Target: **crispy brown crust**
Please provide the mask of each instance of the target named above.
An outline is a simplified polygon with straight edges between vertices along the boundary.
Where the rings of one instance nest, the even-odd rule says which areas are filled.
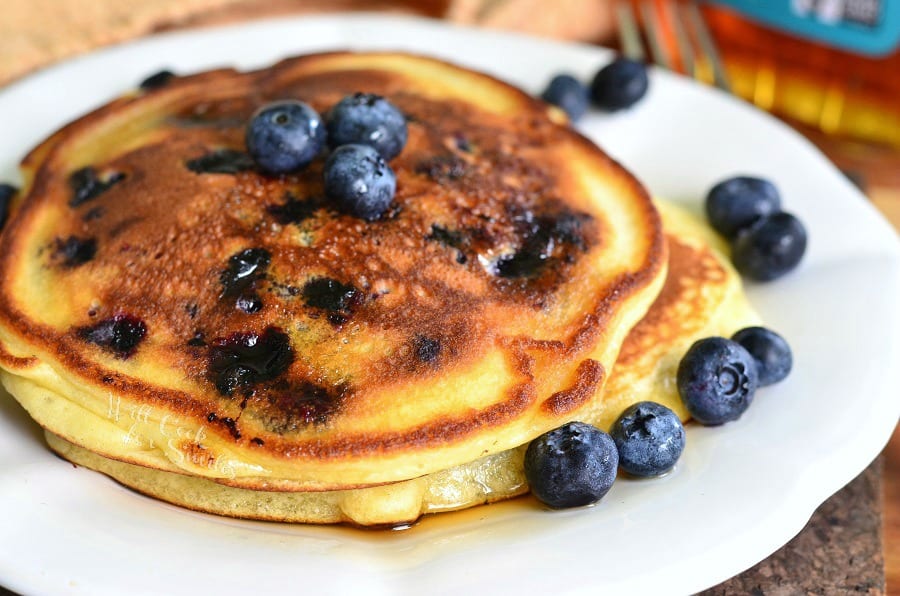
[[[21,258],[33,258],[63,289],[90,286],[94,264],[59,272],[44,255],[28,255],[29,230],[38,229],[49,211],[55,215],[56,236],[91,235],[99,238],[98,263],[104,267],[97,310],[70,314],[74,328],[123,311],[146,319],[149,339],[165,346],[165,365],[184,372],[186,390],[154,384],[115,365],[71,330],[59,330],[23,310],[21,299],[6,283],[0,292],[0,322],[44,359],[50,359],[84,384],[196,420],[233,420],[232,425],[205,425],[218,439],[281,458],[326,460],[418,450],[454,443],[517,419],[537,401],[533,353],[545,353],[579,366],[570,384],[543,403],[545,414],[560,418],[590,398],[605,377],[603,364],[582,357],[593,349],[626,303],[655,282],[665,267],[666,251],[660,220],[647,194],[637,180],[582,136],[547,119],[544,104],[485,75],[465,71],[468,82],[492,87],[514,106],[512,117],[483,112],[457,98],[428,98],[404,91],[414,81],[401,74],[364,67],[334,71],[327,64],[353,55],[339,52],[290,59],[255,74],[221,70],[184,77],[160,91],[119,99],[68,125],[29,154],[22,166],[36,173],[26,198],[0,239],[0,276],[7,281],[17,274]],[[321,162],[300,175],[268,179],[252,172],[207,177],[183,173],[180,164],[217,146],[241,148],[243,123],[256,106],[277,96],[300,96],[322,112],[344,95],[361,88],[387,96],[412,117],[410,144],[392,164],[398,174],[397,214],[373,225],[325,210],[313,217],[318,253],[275,242],[293,233],[295,223],[274,228],[266,209],[283,204],[286,191],[315,197]],[[350,313],[348,324],[400,338],[397,349],[369,363],[345,389],[336,413],[328,409],[323,434],[295,421],[265,395],[281,391],[277,382],[241,399],[218,397],[210,381],[205,350],[186,347],[196,328],[208,339],[298,321],[338,340],[346,324],[328,325],[292,294],[291,275],[326,275],[357,284],[368,275],[404,292],[380,295],[376,282],[364,289],[364,305]],[[376,386],[402,390],[424,374],[450,375],[467,370],[496,346],[501,346],[514,379],[501,399],[485,407],[395,430],[336,431],[343,416],[363,415],[368,405],[358,397]],[[641,260],[628,272],[594,286],[581,266],[586,256],[605,249],[602,217],[583,217],[591,205],[558,194],[568,167],[546,148],[565,143],[623,195],[641,230]],[[521,217],[580,217],[579,236],[535,279],[499,279],[486,272],[476,255],[493,254],[522,243]],[[238,314],[221,300],[218,276],[230,254],[247,246],[265,245],[273,254],[272,279],[264,283],[263,310],[255,315]],[[492,319],[497,309],[520,313],[552,312],[558,293],[573,285],[573,277],[593,296],[583,315],[558,326],[553,340],[501,332]],[[82,162],[84,138],[103,134],[129,114],[141,119],[149,109],[164,113],[151,127],[162,132],[139,148],[92,163]],[[86,207],[67,208],[68,175],[84,165],[124,172],[126,180],[90,204],[106,210],[101,219],[86,221]],[[463,231],[480,225],[465,241],[470,260],[461,265],[455,248],[424,239],[436,218]],[[337,383],[302,353],[291,365],[289,391],[296,392],[297,383]],[[154,251],[141,243],[157,229],[176,230],[176,252]],[[424,362],[407,346],[421,336],[440,344],[436,360]],[[472,153],[447,144],[461,131],[476,148]],[[196,319],[183,300],[195,293]],[[184,203],[172,199],[176,182]],[[203,121],[193,128],[185,121],[195,117]],[[435,154],[451,161],[428,163]],[[421,249],[425,260],[407,257]],[[154,163],[153,176],[141,166]]]

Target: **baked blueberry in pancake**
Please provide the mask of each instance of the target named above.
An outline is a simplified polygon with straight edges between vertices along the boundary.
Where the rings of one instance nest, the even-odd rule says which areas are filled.
[[[103,457],[48,434],[48,441],[55,450],[75,462],[100,471],[141,492],[191,508],[232,516],[283,521],[318,522],[348,522],[367,525],[407,523],[423,514],[454,510],[506,499],[529,491],[523,464],[525,445],[410,480],[374,487],[340,491],[308,492],[262,492],[230,487],[206,479],[132,465]],[[740,277],[730,264],[723,241],[700,221],[676,207],[659,202],[670,250],[668,279],[654,304],[625,340],[602,396],[593,400],[591,409],[578,418],[608,431],[617,417],[631,405],[650,400],[674,410],[683,421],[689,416],[677,392],[675,378],[679,362],[693,342],[704,337],[729,335],[735,330],[759,322],[743,293]]]
[[[596,411],[627,333],[645,314],[665,281],[667,250],[659,214],[637,180],[567,124],[561,112],[490,76],[408,53],[339,53],[301,56],[252,73],[221,70],[178,77],[115,100],[65,127],[32,151],[23,162],[25,183],[0,240],[0,346],[3,383],[54,439],[109,460],[238,489],[265,501],[272,491],[333,494],[365,488],[390,494],[402,483],[512,452],[543,432]],[[334,203],[323,182],[327,150],[301,168],[276,174],[259,167],[247,150],[245,132],[255,112],[273,102],[297,99],[321,115],[357,92],[385,99],[406,118],[406,143],[387,163],[397,182],[387,209],[361,214]],[[410,519],[397,496],[360,513],[255,514],[248,508],[221,506],[138,488],[203,510],[280,519],[380,523]]]

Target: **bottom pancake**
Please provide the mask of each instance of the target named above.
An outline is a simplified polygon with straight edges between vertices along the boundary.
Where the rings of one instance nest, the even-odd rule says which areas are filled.
[[[523,468],[525,445],[455,467],[402,482],[349,490],[314,492],[285,492],[233,488],[209,479],[109,459],[47,432],[49,446],[67,460],[103,473],[140,492],[186,508],[233,517],[289,522],[324,523],[348,522],[359,525],[387,525],[408,523],[427,513],[455,510],[506,499],[529,491]],[[688,416],[675,387],[675,374],[680,358],[695,340],[714,335],[730,336],[737,329],[759,323],[744,294],[739,276],[727,260],[725,244],[706,225],[680,209],[659,202],[670,249],[669,275],[659,296],[643,320],[632,330],[622,347],[602,398],[594,400],[594,407],[581,419],[606,430],[624,409],[637,401],[652,400],[671,408],[685,421]]]

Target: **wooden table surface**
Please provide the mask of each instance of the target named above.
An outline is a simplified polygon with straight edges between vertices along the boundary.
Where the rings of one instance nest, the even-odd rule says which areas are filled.
[[[593,0],[557,0],[553,18],[531,19],[540,0],[382,0],[375,2],[363,0],[34,0],[6,5],[0,24],[0,85],[42,65],[103,45],[166,29],[246,19],[262,15],[361,8],[398,10],[448,18],[458,22],[505,27],[569,39],[596,40],[613,26],[610,3]],[[711,590],[706,594],[785,594],[804,593],[841,594],[849,592],[883,594],[886,576],[887,593],[900,594],[900,431],[896,432],[882,457],[842,491],[820,507],[805,530],[781,550],[752,569]],[[844,170],[863,180],[865,193],[900,231],[900,153],[844,147],[811,131],[804,131]],[[878,538],[883,535],[883,549]]]

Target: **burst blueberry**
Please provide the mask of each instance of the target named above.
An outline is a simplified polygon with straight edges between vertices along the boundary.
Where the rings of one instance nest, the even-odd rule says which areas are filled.
[[[672,410],[660,404],[648,400],[633,405],[626,409],[614,423],[610,431],[618,451],[620,468],[633,476],[644,477],[660,476],[672,469],[681,455],[685,445],[685,431],[679,418]]]
[[[757,365],[758,381],[760,387],[776,383],[787,377],[792,369],[793,359],[791,348],[785,339],[780,335],[769,329],[757,326],[743,329],[734,334],[732,340],[744,347],[753,358]]]
[[[346,97],[333,106],[326,116],[329,145],[333,148],[349,144],[359,144],[371,146],[386,160],[390,160],[401,152],[406,143],[408,134],[405,116],[397,107],[383,97],[368,93],[357,93]]]
[[[777,213],[781,210],[781,197],[774,184],[767,180],[751,176],[737,176],[720,181],[708,192],[705,203],[706,211],[710,225],[726,238],[734,238],[739,231],[747,227],[760,218]]]
[[[375,221],[386,211],[393,199],[396,188],[396,178],[393,171],[375,149],[366,145],[342,145],[332,152],[325,164],[324,169],[325,194],[340,210],[368,221]]]
[[[276,327],[268,327],[260,334],[255,332],[235,333],[227,337],[214,339],[210,348],[208,369],[211,379],[220,393],[224,395],[232,395],[237,388],[248,388],[255,384],[274,379],[288,369],[295,358],[288,335]]]
[[[527,448],[524,461],[525,473],[533,494],[542,502],[552,508],[558,509],[588,505],[600,500],[612,488],[619,462],[618,452],[612,438],[606,433],[589,424],[578,422],[571,422],[540,436],[531,442]]]
[[[132,356],[144,338],[147,332],[146,324],[141,320],[131,315],[120,313],[110,318],[104,319],[91,326],[79,328],[76,332],[80,338],[86,341],[97,345],[105,349],[121,359],[126,359]]]
[[[620,57],[599,70],[592,81],[590,89],[591,99],[596,106],[607,111],[616,111],[630,107],[643,98],[649,88],[649,81],[646,67],[643,63],[623,57]]]
[[[805,228],[798,218],[789,213],[782,212],[761,218],[749,227],[739,232],[732,244],[732,260],[736,268],[742,275],[758,281],[770,281],[783,276],[793,270],[801,261],[807,247],[807,234]]]
[[[572,75],[563,73],[553,77],[541,96],[543,100],[559,107],[565,111],[571,121],[577,121],[583,116],[587,109],[589,101],[589,92],[586,86]]]
[[[758,373],[752,356],[739,343],[720,337],[710,337],[695,342],[681,360],[677,372],[677,389],[684,404],[694,419],[705,425],[719,425],[739,418],[751,404],[758,384]]]
[[[319,114],[307,104],[296,100],[283,100],[264,105],[252,117],[245,132],[245,141],[248,152],[259,167],[271,174],[282,174],[296,171],[305,167],[315,158],[324,147],[326,139],[326,130]]]

